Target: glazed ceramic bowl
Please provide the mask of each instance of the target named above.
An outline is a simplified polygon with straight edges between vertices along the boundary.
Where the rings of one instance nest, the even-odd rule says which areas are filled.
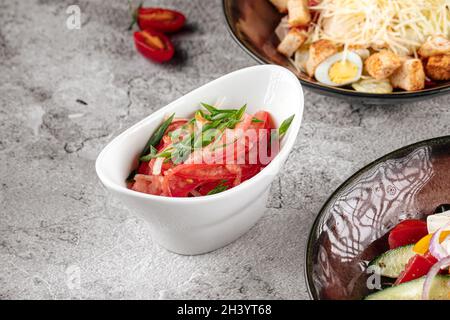
[[[435,212],[437,208],[450,204],[450,136],[417,143],[393,152],[381,158],[359,171],[338,188],[321,210],[312,228],[308,242],[306,262],[306,276],[311,297],[315,299],[361,299],[369,293],[366,283],[368,275],[366,272],[367,264],[378,255],[388,250],[387,235],[389,230],[401,221],[410,218],[420,219]]]
[[[169,250],[177,253],[189,255],[205,253],[221,247],[236,239],[249,230],[264,213],[270,185],[286,159],[294,144],[299,130],[303,111],[303,95],[301,86],[294,74],[282,67],[267,65],[247,68],[228,74],[189,93],[156,112],[124,132],[107,145],[97,158],[96,171],[102,183],[113,195],[122,200],[129,209],[138,214],[147,221],[154,240]],[[253,178],[227,191],[214,195],[190,198],[173,198],[140,193],[127,189],[125,181],[132,169],[136,167],[138,157],[150,135],[162,122],[165,116],[176,112],[177,117],[187,117],[192,115],[202,102],[213,104],[218,99],[223,99],[223,107],[235,108],[247,103],[247,112],[254,113],[262,109],[270,112],[276,125],[280,125],[282,121],[292,115],[296,115],[290,128],[281,143],[279,154],[274,158],[272,162]]]
[[[344,88],[326,86],[319,83],[305,74],[297,71],[287,58],[279,53],[276,49],[279,43],[274,31],[283,16],[271,4],[268,0],[222,0],[225,19],[229,30],[233,38],[241,47],[246,52],[258,62],[264,64],[276,64],[288,68],[297,75],[303,86],[318,93],[334,97],[349,99],[353,101],[358,101],[367,104],[391,104],[416,101],[441,95],[446,94],[450,92],[450,82],[445,83],[433,88],[412,92],[400,91],[388,94],[374,94],[357,92],[353,90]]]

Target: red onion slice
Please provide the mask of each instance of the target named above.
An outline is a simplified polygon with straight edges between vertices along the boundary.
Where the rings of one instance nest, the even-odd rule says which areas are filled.
[[[447,223],[446,225],[442,227],[434,233],[433,237],[431,238],[429,250],[432,255],[437,259],[440,261],[441,260],[449,256],[450,254],[449,252],[447,252],[440,242],[440,236],[442,232],[450,226],[450,223]]]
[[[436,263],[430,270],[425,279],[425,281],[423,287],[422,296],[422,300],[429,300],[430,293],[432,285],[434,279],[441,269],[445,268],[450,266],[450,256],[449,256],[445,258]],[[450,286],[450,282],[448,285]]]
[[[194,197],[199,197],[203,195],[198,191],[196,190],[193,190],[190,192]]]

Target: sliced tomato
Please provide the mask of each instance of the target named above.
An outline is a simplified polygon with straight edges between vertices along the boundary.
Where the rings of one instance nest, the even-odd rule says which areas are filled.
[[[182,119],[176,119],[178,120],[174,120],[169,126],[166,131],[166,135],[167,134],[176,130],[184,125],[188,122],[188,120]]]
[[[265,111],[259,111],[253,115],[252,123],[250,127],[250,128],[255,129],[270,129],[274,128],[273,122],[269,113]],[[254,122],[253,119],[257,119],[261,122]]]
[[[133,190],[144,193],[155,195],[165,195],[162,188],[162,183],[164,178],[159,176],[137,175],[135,177],[135,182],[132,187],[132,191]]]
[[[156,62],[162,63],[168,61],[173,57],[174,53],[174,48],[170,40],[167,36],[162,33],[156,31],[150,30],[143,30],[145,31],[135,32],[134,35],[134,40],[136,48],[143,56]]]
[[[257,150],[258,156],[257,160],[260,165],[262,160],[264,162],[261,164],[267,165],[273,158],[278,152],[278,150],[272,154],[271,145],[271,129],[275,128],[271,117],[269,113],[265,111],[259,111],[252,117],[261,121],[262,122],[252,122],[251,129],[258,130],[258,148]],[[262,151],[261,146],[265,146],[267,149]],[[264,159],[262,159],[262,152],[264,152]],[[263,140],[266,139],[266,141]]]
[[[408,263],[404,270],[396,280],[395,285],[396,285],[416,279],[426,275],[434,264],[437,263],[437,259],[432,256],[432,255],[428,253],[424,256],[418,254],[411,258]]]
[[[233,187],[233,181],[229,180],[223,181],[225,180],[217,180],[219,181],[209,182],[205,183],[200,186],[198,190],[201,195],[206,195],[215,188],[219,185],[222,185],[227,186],[227,190]]]
[[[174,175],[170,175],[165,178],[168,189],[168,195],[172,197],[188,197],[192,191],[196,189],[205,182],[194,179],[189,178],[185,178]]]
[[[427,225],[425,221],[419,220],[406,220],[400,223],[395,227],[390,232],[388,240],[390,249],[394,249],[401,246],[412,244],[414,244],[428,234]]]
[[[146,30],[150,29],[155,30],[161,32],[174,32],[180,30],[184,25],[186,20],[185,16],[181,13],[177,11],[168,9],[156,8],[144,8],[142,7],[138,9],[137,16],[137,21],[139,26],[141,30]]]
[[[170,161],[166,162],[164,162],[161,167],[161,174],[162,174],[173,167],[175,165]],[[150,175],[153,171],[153,167],[156,161],[156,159],[153,159],[148,163],[147,164],[149,168],[149,173]]]
[[[242,182],[243,182],[253,177],[260,172],[263,168],[264,167],[258,164],[254,164],[256,165],[245,165],[241,166],[242,168]]]
[[[223,179],[235,179],[236,174],[227,169],[225,165],[219,164],[181,164],[170,170],[170,174],[186,179],[192,179],[202,181],[213,181]]]
[[[396,225],[394,229],[400,229],[410,227],[422,227],[425,225],[426,227],[426,222],[422,220],[416,219],[410,219],[402,221]]]
[[[149,163],[147,162],[141,162],[139,166],[137,172],[138,174],[149,175],[150,170]]]

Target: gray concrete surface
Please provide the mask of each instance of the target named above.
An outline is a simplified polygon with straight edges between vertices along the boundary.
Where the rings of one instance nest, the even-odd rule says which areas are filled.
[[[178,8],[188,16],[189,24],[185,31],[172,37],[178,51],[175,61],[163,66],[151,64],[135,52],[131,33],[125,31],[128,22],[127,1],[75,1],[82,7],[82,30],[69,30],[65,27],[67,6],[74,2],[55,0],[0,1],[0,299],[93,299],[240,298],[308,299],[303,272],[305,244],[312,221],[331,192],[357,169],[380,156],[406,144],[450,133],[450,96],[413,104],[366,107],[307,92],[304,122],[295,147],[282,173],[274,184],[265,216],[250,232],[229,246],[207,255],[188,257],[170,253],[155,244],[144,223],[106,193],[96,177],[94,163],[97,154],[108,141],[132,124],[190,90],[233,70],[256,64],[232,40],[225,27],[219,0],[189,0],[146,1],[147,4]]]

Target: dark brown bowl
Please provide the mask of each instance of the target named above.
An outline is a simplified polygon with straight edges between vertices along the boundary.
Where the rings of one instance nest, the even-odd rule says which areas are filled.
[[[252,57],[261,64],[275,64],[283,66],[289,69],[297,75],[303,85],[309,89],[321,94],[358,101],[368,104],[391,104],[407,102],[413,102],[445,94],[450,92],[450,82],[428,89],[413,92],[399,91],[388,94],[374,94],[357,92],[351,89],[332,87],[323,85],[303,73],[298,72],[285,56],[278,53],[276,49],[279,41],[274,33],[275,29],[283,16],[270,4],[269,0],[222,0],[224,13],[228,27],[232,36],[239,45]]]
[[[326,203],[315,220],[309,238],[306,257],[306,277],[310,294],[313,299],[361,299],[369,293],[366,284],[367,277],[366,266],[372,259],[388,249],[386,236],[388,231],[400,221],[409,218],[422,218],[435,212],[438,207],[450,204],[450,135],[417,143],[397,150],[377,160],[360,170],[339,187]]]

